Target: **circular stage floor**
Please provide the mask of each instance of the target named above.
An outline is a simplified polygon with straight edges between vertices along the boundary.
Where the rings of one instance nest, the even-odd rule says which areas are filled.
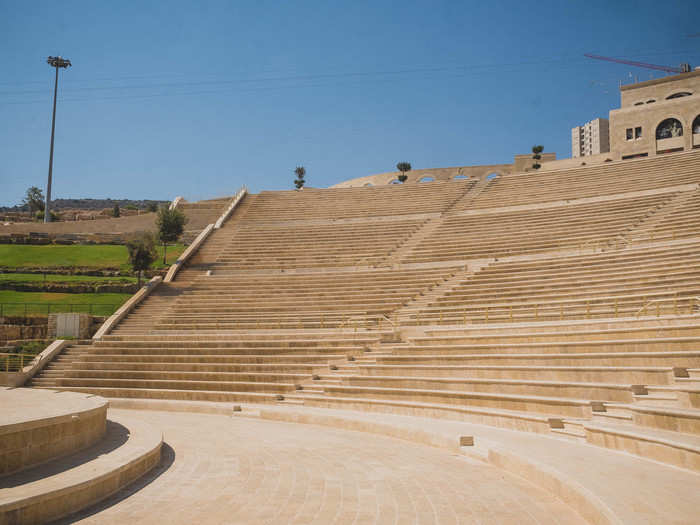
[[[562,502],[525,481],[491,466],[437,449],[387,437],[323,427],[204,414],[115,410],[109,412],[143,419],[164,432],[163,463],[136,485],[62,523],[196,524],[330,524],[479,523],[484,524],[583,523],[582,519]]]

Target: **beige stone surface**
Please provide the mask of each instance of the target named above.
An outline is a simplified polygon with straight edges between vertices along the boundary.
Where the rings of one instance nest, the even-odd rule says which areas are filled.
[[[583,523],[580,517],[553,496],[494,467],[440,450],[390,438],[336,429],[204,414],[110,411],[115,413],[128,412],[130,418],[140,417],[163,429],[165,441],[173,450],[173,463],[151,482],[127,498],[103,504],[97,513],[82,515],[75,523],[257,524],[298,523],[304,524],[359,523],[564,523],[568,524]]]
[[[105,431],[105,416],[108,402],[104,399],[96,396],[66,392],[42,391],[27,389],[0,388],[0,476],[15,472],[59,456],[71,453],[93,444],[103,436]]]

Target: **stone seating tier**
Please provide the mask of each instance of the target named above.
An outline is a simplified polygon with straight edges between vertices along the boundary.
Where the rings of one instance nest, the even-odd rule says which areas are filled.
[[[424,220],[387,221],[316,226],[299,226],[290,221],[285,227],[271,226],[262,229],[256,224],[243,223],[237,233],[232,237],[230,245],[220,252],[217,262],[217,268],[233,269],[307,267],[351,266],[359,264],[370,265],[378,264],[385,259],[425,222]]]
[[[692,243],[672,247],[633,249],[577,256],[525,261],[493,263],[469,278],[462,281],[427,306],[415,311],[407,310],[401,313],[408,321],[429,324],[436,322],[471,322],[495,322],[507,320],[525,320],[628,316],[634,315],[651,300],[667,299],[666,303],[658,303],[665,313],[693,313],[696,308],[695,298],[700,290],[700,245]],[[653,313],[656,306],[652,303],[649,313]]]
[[[650,227],[635,233],[631,239],[634,242],[642,242],[672,240],[693,237],[700,237],[700,189],[688,194],[686,199],[678,205],[660,220]]]
[[[369,321],[375,328],[388,327],[389,323],[385,316],[453,275],[450,269],[436,268],[409,270],[386,270],[328,273],[311,276],[300,274],[260,274],[253,281],[246,276],[220,275],[216,264],[211,276],[201,276],[173,302],[172,306],[152,327],[157,330],[204,330],[276,327],[295,327],[299,325],[317,328],[361,323],[364,328]]]
[[[504,175],[493,180],[486,191],[469,204],[469,208],[486,208],[503,206],[505,202],[510,206],[561,200],[567,200],[617,194],[632,190],[637,191],[656,189],[679,184],[700,183],[700,152],[693,151],[685,153],[617,163],[548,172]]]
[[[532,252],[538,252],[612,243],[623,233],[666,204],[675,193],[576,205],[568,205],[543,209],[474,215],[453,215],[446,219],[430,237],[423,240],[402,262],[409,263],[461,259],[476,259],[486,257],[497,257]]]
[[[256,205],[246,216],[246,220],[273,221],[316,218],[340,218],[383,216],[438,212],[443,211],[466,194],[476,183],[472,180],[465,181],[435,182],[419,185],[403,185],[377,186],[362,188],[305,189],[301,191],[261,192],[256,201]]]
[[[33,380],[33,386],[47,388],[59,388],[119,397],[146,397],[162,399],[191,399],[260,402],[273,402],[280,396],[297,390],[302,380],[309,380],[314,364],[327,366],[329,362],[363,355],[367,346],[378,341],[377,336],[325,334],[281,337],[261,334],[257,338],[230,336],[188,337],[174,336],[107,336],[91,345],[77,345],[69,348],[60,359],[52,362],[42,376]],[[217,371],[173,371],[170,366],[186,364],[212,366],[258,365],[245,372]],[[288,372],[273,374],[264,370],[259,365],[280,366],[287,363],[297,367],[303,365],[304,373],[295,374]],[[123,369],[95,368],[96,362],[102,367],[110,365]],[[144,363],[150,370],[140,369]]]

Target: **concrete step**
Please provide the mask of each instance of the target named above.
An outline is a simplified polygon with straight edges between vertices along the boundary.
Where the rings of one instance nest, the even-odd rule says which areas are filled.
[[[161,456],[162,435],[160,431],[137,419],[121,416],[115,417],[111,416],[105,436],[100,442],[77,453],[44,463],[36,467],[3,478],[3,489],[0,495],[0,516],[12,517],[11,522],[30,524],[49,522],[92,505],[118,491],[142,476],[158,464]]]

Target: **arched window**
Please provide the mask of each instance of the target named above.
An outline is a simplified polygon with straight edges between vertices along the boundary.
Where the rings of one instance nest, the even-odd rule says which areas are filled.
[[[419,181],[420,183],[427,182],[431,182],[435,180],[434,177],[428,176],[424,177],[422,177]]]
[[[636,106],[644,105],[644,102],[638,102],[633,105]]]
[[[455,176],[454,175],[453,180],[464,180],[469,178],[468,176],[461,174],[459,174]]]
[[[676,137],[679,137],[683,135],[683,130],[682,125],[680,121],[674,118],[668,118],[661,122],[658,126],[656,130],[656,139],[658,140]]]
[[[694,120],[692,126],[692,130],[693,134],[700,134],[700,115],[698,115]]]
[[[656,102],[656,100],[655,99],[651,99],[646,102],[648,104]]]
[[[670,96],[666,97],[666,100],[674,99],[692,95],[692,93],[688,92],[680,92],[669,95]]]
[[[373,185],[372,183],[368,182],[363,185],[365,187],[372,187]]]
[[[391,180],[389,184],[401,184],[401,182],[397,179]]]
[[[486,176],[486,180],[492,180],[499,177],[501,175],[493,171],[493,173],[491,173]]]

